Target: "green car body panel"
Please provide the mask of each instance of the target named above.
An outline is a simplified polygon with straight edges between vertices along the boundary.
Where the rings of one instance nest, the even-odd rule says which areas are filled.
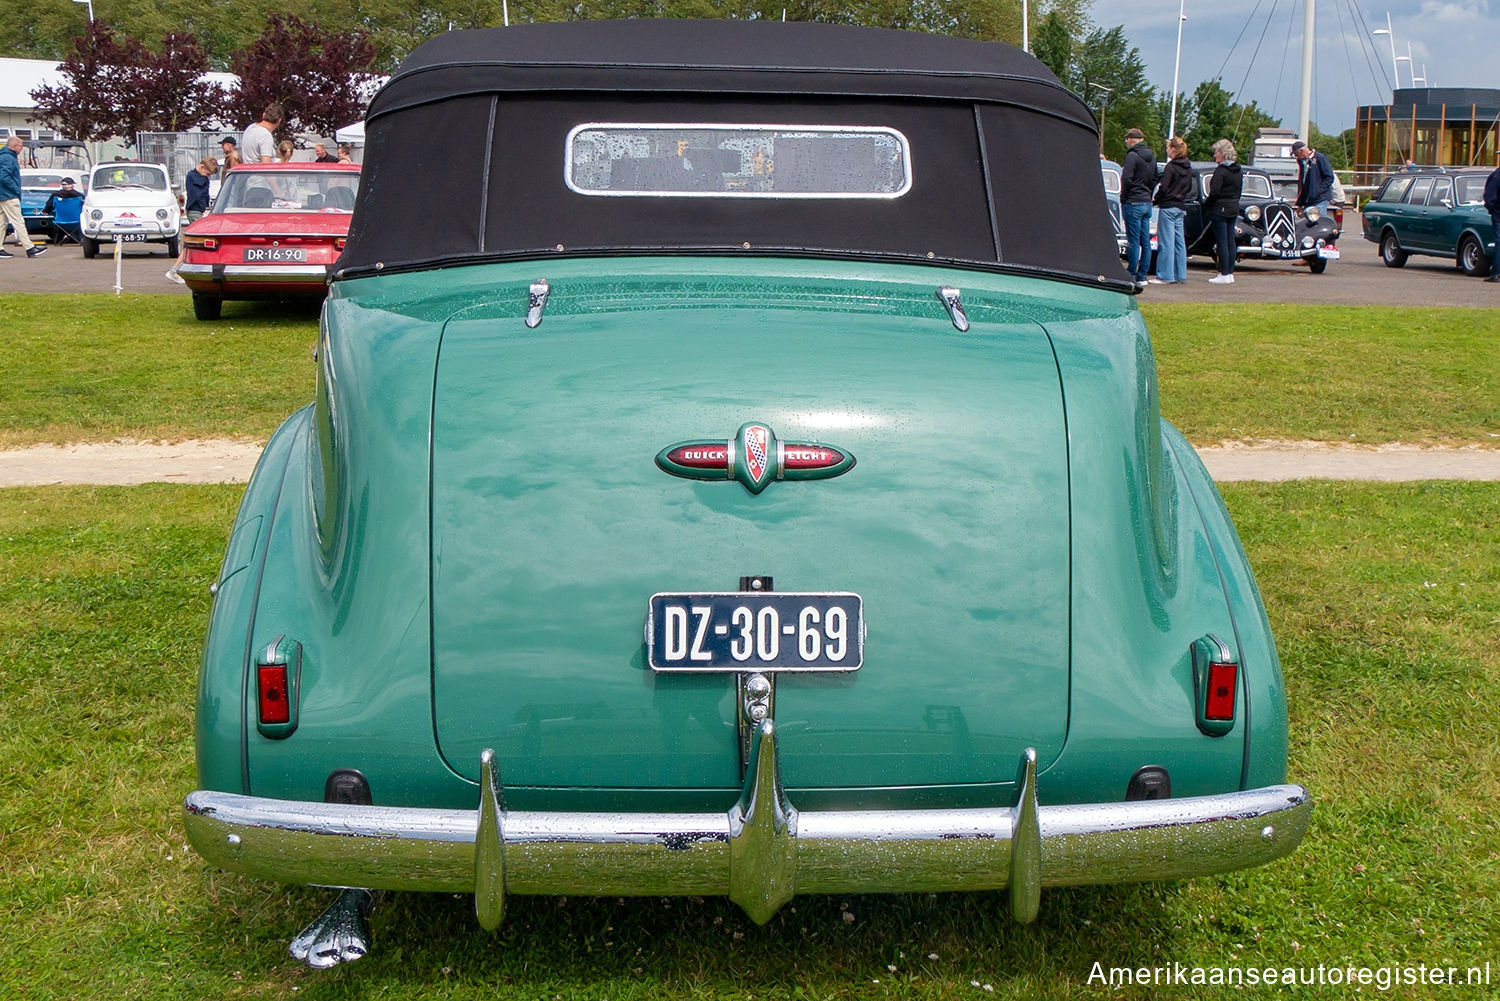
[[[777,697],[788,786],[805,802],[964,802],[1008,788],[1015,754],[1037,748],[1042,802],[1116,800],[1141,764],[1167,766],[1177,794],[1259,786],[1284,778],[1287,735],[1280,672],[1259,598],[1219,496],[1189,447],[1158,415],[1150,341],[1130,297],[1037,280],[896,266],[758,260],[751,276],[737,261],[630,259],[610,277],[593,262],[554,261],[545,324],[531,331],[519,319],[535,264],[499,265],[338,285],[327,306],[315,405],[294,415],[269,444],[237,520],[219,585],[200,693],[200,770],[207,788],[316,801],[331,770],[360,769],[383,804],[472,806],[480,748],[496,746],[512,804],[570,804],[587,792],[644,809],[721,799],[738,787],[733,689],[723,676],[652,675],[640,636],[646,597],[655,591],[732,589],[722,570],[773,575],[783,590],[853,590],[865,596],[869,626],[865,666],[849,675],[785,678]],[[694,435],[730,434],[751,414],[791,437],[837,441],[861,460],[847,475],[821,483],[776,483],[758,498],[733,481],[695,482],[668,477],[650,461],[663,444]],[[1204,632],[1224,636],[1241,658],[1242,712],[1228,737],[1206,737],[1194,727],[1189,646]],[[258,734],[251,662],[280,635],[302,644],[300,721],[288,739]],[[961,283],[972,330],[959,334],[931,293],[939,282]],[[902,444],[902,433],[926,425],[923,451]]]
[[[321,318],[314,397],[273,435],[246,491],[217,583],[196,708],[199,785],[183,802],[188,838],[210,863],[269,879],[342,888],[334,905],[292,942],[293,956],[323,967],[365,954],[373,890],[472,892],[480,926],[496,927],[509,894],[725,894],[761,923],[796,894],[1004,889],[1018,921],[1035,919],[1043,887],[1207,875],[1271,862],[1293,850],[1311,823],[1312,798],[1287,779],[1287,703],[1267,617],[1233,526],[1196,452],[1160,415],[1152,345],[1112,242],[1092,113],[1029,54],[994,43],[821,24],[626,20],[448,33],[416,50],[371,103],[359,196]],[[440,170],[426,160],[434,132],[446,136]]]

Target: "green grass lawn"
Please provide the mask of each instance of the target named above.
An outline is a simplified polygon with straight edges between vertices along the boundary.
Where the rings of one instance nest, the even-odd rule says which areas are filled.
[[[1296,439],[1364,443],[1399,441],[1500,447],[1500,310],[1145,303],[1143,307],[1157,350],[1163,412],[1197,445],[1228,439]],[[217,323],[196,322],[182,296],[16,295],[6,295],[5,337],[0,338],[0,447],[113,439],[266,438],[286,415],[312,398],[316,315],[304,308],[259,304]]]
[[[1309,837],[1290,858],[1257,870],[1170,884],[1045,891],[1037,924],[1012,925],[1000,893],[799,898],[761,928],[723,899],[513,899],[499,934],[481,932],[466,896],[395,895],[374,915],[375,952],[349,968],[315,974],[288,959],[285,942],[326,903],[326,892],[281,887],[211,870],[186,846],[177,811],[192,783],[192,699],[211,582],[241,489],[233,487],[47,488],[0,491],[0,883],[0,998],[68,999],[336,998],[569,999],[743,998],[900,999],[1259,996],[1255,992],[1182,988],[1108,991],[1088,980],[1095,961],[1107,966],[1240,964],[1283,967],[1489,964],[1500,977],[1500,484],[1312,485],[1240,485],[1225,490],[1266,597],[1287,674],[1292,717],[1292,772],[1319,800]],[[1406,987],[1379,996],[1434,998],[1496,997],[1492,988]],[[1345,989],[1288,993],[1343,998]]]
[[[315,368],[311,355],[317,339],[317,311],[304,305],[256,304],[218,322],[196,322],[185,296],[9,294],[5,296],[4,336],[0,338],[0,448],[45,442],[107,441],[121,436],[141,440],[233,437],[264,440],[287,415],[311,399]]]
[[[1240,304],[1142,304],[1157,356],[1163,413],[1195,444],[1215,444],[1222,440],[1287,439],[1366,444],[1392,442],[1500,447],[1500,310]]]

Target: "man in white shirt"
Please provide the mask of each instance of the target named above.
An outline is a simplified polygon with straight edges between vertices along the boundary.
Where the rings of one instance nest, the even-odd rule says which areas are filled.
[[[278,102],[271,102],[264,109],[260,121],[251,125],[244,131],[241,144],[243,163],[276,162],[277,158],[276,141],[273,133],[284,121],[284,110]]]

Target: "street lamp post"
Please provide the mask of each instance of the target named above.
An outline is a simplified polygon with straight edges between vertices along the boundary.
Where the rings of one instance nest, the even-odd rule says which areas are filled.
[[[1089,87],[1098,89],[1103,92],[1103,96],[1101,100],[1100,123],[1100,153],[1102,158],[1104,151],[1105,123],[1108,100],[1113,88],[1094,82],[1090,82]]]
[[[1398,56],[1396,60],[1398,62],[1407,62],[1409,74],[1412,79],[1412,86],[1415,87],[1416,83],[1414,71],[1411,64],[1409,56]],[[1397,85],[1399,88],[1399,80]]]
[[[1415,72],[1415,63],[1412,54],[1411,43],[1408,41],[1408,53],[1406,59],[1413,87],[1417,86],[1419,79]],[[1426,77],[1426,68],[1424,63],[1424,69],[1420,82],[1424,87],[1428,85]]]
[[[1185,0],[1180,0],[1179,7],[1179,22],[1177,38],[1176,55],[1174,62],[1174,73],[1168,135],[1169,139],[1176,135],[1175,124],[1178,96],[1180,61],[1183,25],[1186,19],[1185,14]]]
[[[94,14],[92,6],[92,0],[73,0],[73,2],[78,3],[85,4],[87,7],[89,22],[92,24],[94,20]]]
[[[1371,32],[1374,36],[1385,35],[1389,37],[1391,51],[1393,74],[1393,89],[1400,89],[1398,66],[1398,60],[1390,16],[1389,12],[1387,12],[1387,29],[1376,29]]]

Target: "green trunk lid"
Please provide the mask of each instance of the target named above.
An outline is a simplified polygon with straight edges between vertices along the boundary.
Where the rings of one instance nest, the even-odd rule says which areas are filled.
[[[734,676],[655,674],[646,664],[642,625],[655,592],[734,591],[744,575],[771,575],[776,591],[850,591],[863,597],[867,634],[864,665],[855,673],[779,676],[775,706],[785,778],[792,788],[880,787],[1011,781],[1022,749],[1035,747],[1044,766],[1059,753],[1066,733],[1069,690],[1069,519],[1066,433],[1055,361],[1043,329],[979,292],[965,293],[974,327],[957,331],[928,285],[804,279],[796,283],[718,282],[693,294],[645,283],[589,293],[555,289],[540,327],[527,329],[512,300],[457,312],[444,327],[436,375],[432,483],[433,688],[437,742],[451,768],[475,778],[482,748],[495,748],[506,786],[733,789],[741,783]],[[857,465],[834,479],[772,482],[758,495],[736,481],[704,482],[667,475],[653,460],[664,447],[683,441],[730,439],[749,421],[764,422],[782,441],[826,443],[854,454]]]

